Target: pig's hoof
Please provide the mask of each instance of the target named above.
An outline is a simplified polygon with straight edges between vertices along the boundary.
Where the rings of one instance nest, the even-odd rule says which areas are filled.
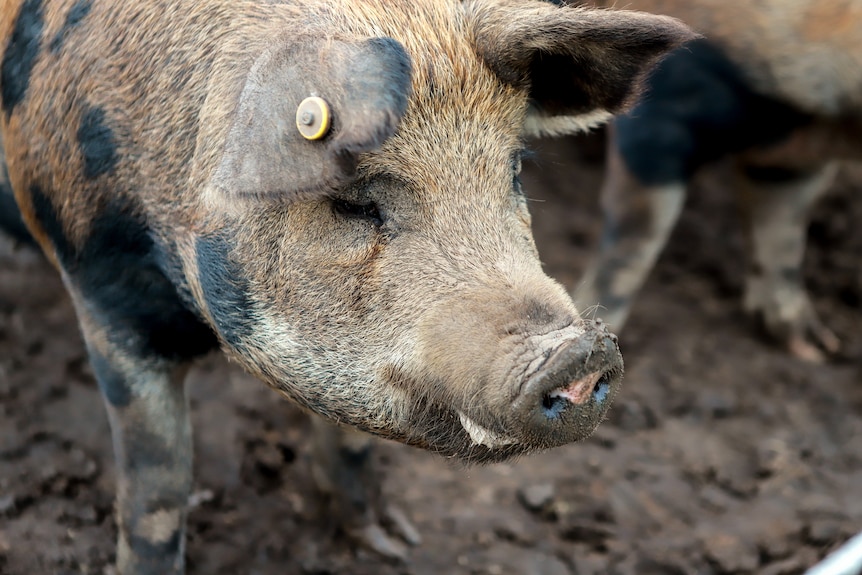
[[[822,363],[826,361],[828,355],[836,355],[840,350],[840,340],[833,332],[818,322],[813,325],[808,325],[806,330],[795,331],[787,341],[787,347],[791,354],[800,359],[813,363]]]
[[[371,521],[363,525],[344,529],[347,534],[353,539],[355,543],[382,556],[400,561],[406,561],[409,554],[408,545],[415,546],[421,544],[421,537],[416,529],[404,513],[395,506],[387,505],[382,511],[381,522]]]
[[[422,540],[418,531],[402,510],[396,506],[388,505],[384,510],[384,515],[386,523],[390,525],[392,530],[398,534],[404,541],[413,546],[420,545]]]
[[[790,354],[802,360],[813,363],[824,363],[830,355],[835,355],[840,351],[841,343],[838,337],[820,321],[807,297],[803,295],[796,298],[790,298],[790,302],[772,302],[753,308],[749,306],[748,311],[760,320],[761,324],[769,334],[779,342],[783,342]]]
[[[354,529],[349,531],[349,535],[353,538],[356,543],[385,557],[402,561],[406,561],[408,553],[407,546],[403,543],[390,536],[381,525],[374,523],[363,527]]]

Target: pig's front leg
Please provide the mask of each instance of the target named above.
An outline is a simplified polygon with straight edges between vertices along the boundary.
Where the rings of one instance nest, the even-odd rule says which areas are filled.
[[[747,312],[759,318],[768,332],[786,345],[791,353],[804,360],[818,362],[825,360],[824,352],[835,353],[840,349],[840,341],[818,318],[803,284],[802,271],[809,211],[812,205],[834,179],[837,167],[831,164],[803,171],[771,166],[739,166],[737,190],[747,219],[751,258],[746,280],[744,305]]]
[[[314,415],[312,419],[314,431],[312,468],[315,480],[322,493],[328,497],[334,514],[338,519],[340,526],[355,542],[387,557],[404,560],[407,556],[407,547],[387,532],[383,525],[389,526],[401,539],[414,546],[421,541],[416,530],[401,511],[382,500],[379,477],[372,456],[374,437],[353,429],[334,425]]]
[[[121,349],[113,342],[110,333],[90,320],[79,304],[79,314],[93,369],[107,407],[116,461],[117,489],[116,515],[118,527],[117,566],[121,575],[163,575],[183,573],[186,507],[192,483],[192,444],[190,423],[183,381],[188,367],[184,364],[161,359],[141,358]]]

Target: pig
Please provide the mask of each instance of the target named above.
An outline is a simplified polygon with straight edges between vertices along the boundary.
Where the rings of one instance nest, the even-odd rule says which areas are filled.
[[[644,95],[630,111],[615,120],[609,129],[606,176],[600,197],[605,222],[599,249],[572,295],[579,306],[598,306],[596,314],[618,331],[624,326],[634,298],[664,246],[683,205],[688,183],[700,167],[721,160],[731,166],[731,182],[745,216],[750,257],[745,279],[744,309],[795,356],[810,362],[821,362],[840,350],[839,338],[819,320],[805,289],[802,272],[808,210],[832,183],[838,162],[862,159],[862,0],[633,0],[624,7],[678,17],[704,36],[671,53],[648,78]],[[590,6],[604,6],[607,2],[593,1]]]
[[[583,10],[535,0],[290,0],[286,2],[222,0],[5,0],[0,15],[0,122],[9,186],[30,233],[60,273],[75,308],[92,367],[107,408],[117,464],[117,568],[124,574],[183,573],[184,524],[191,481],[192,442],[183,378],[193,360],[217,348],[289,400],[327,421],[473,463],[498,461],[584,439],[601,422],[621,383],[623,365],[616,339],[601,323],[582,319],[565,289],[542,271],[519,178],[523,137],[533,133],[569,133],[601,121],[633,101],[646,68],[693,34],[675,19],[631,12]],[[315,467],[334,491],[346,487],[360,527],[375,519],[354,479],[361,482],[367,443],[344,429],[323,428],[321,445],[339,447]]]

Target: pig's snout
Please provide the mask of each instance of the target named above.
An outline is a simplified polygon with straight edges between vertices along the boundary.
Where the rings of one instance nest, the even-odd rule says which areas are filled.
[[[559,446],[587,438],[603,420],[621,384],[624,364],[615,338],[603,323],[577,319],[577,312],[563,299],[565,294],[549,289],[543,293],[536,287],[531,297],[521,298],[486,292],[435,309],[420,323],[418,361],[424,381],[432,382],[421,389],[438,401],[443,411],[454,412],[462,430],[454,430],[433,448],[473,461],[500,461],[516,455]],[[439,434],[440,419],[432,425],[432,431]]]
[[[513,415],[525,439],[538,447],[554,447],[582,439],[590,435],[603,419],[621,383],[623,371],[623,362],[615,336],[607,332],[603,325],[590,329],[580,337],[566,342],[550,353],[548,358],[536,372],[528,376],[513,404]]]

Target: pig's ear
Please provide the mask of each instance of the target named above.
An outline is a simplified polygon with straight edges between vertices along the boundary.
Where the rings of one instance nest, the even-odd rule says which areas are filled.
[[[487,2],[476,0],[471,7],[475,17],[477,47],[482,56],[503,81],[528,90],[532,102],[524,131],[529,135],[569,133],[591,127],[626,109],[638,95],[644,74],[664,55],[696,35],[683,24],[673,18],[629,11],[601,10],[520,0],[506,0]]]
[[[274,48],[259,58],[250,71],[237,106],[237,110],[222,156],[211,183],[219,192],[234,196],[261,196],[280,197],[289,201],[322,195],[348,182],[354,174],[359,154],[376,149],[395,132],[406,109],[411,87],[411,66],[409,57],[400,43],[388,38],[376,38],[354,42],[314,39]],[[297,109],[308,97],[315,97],[302,111]],[[322,114],[328,116],[324,123],[321,127]]]

